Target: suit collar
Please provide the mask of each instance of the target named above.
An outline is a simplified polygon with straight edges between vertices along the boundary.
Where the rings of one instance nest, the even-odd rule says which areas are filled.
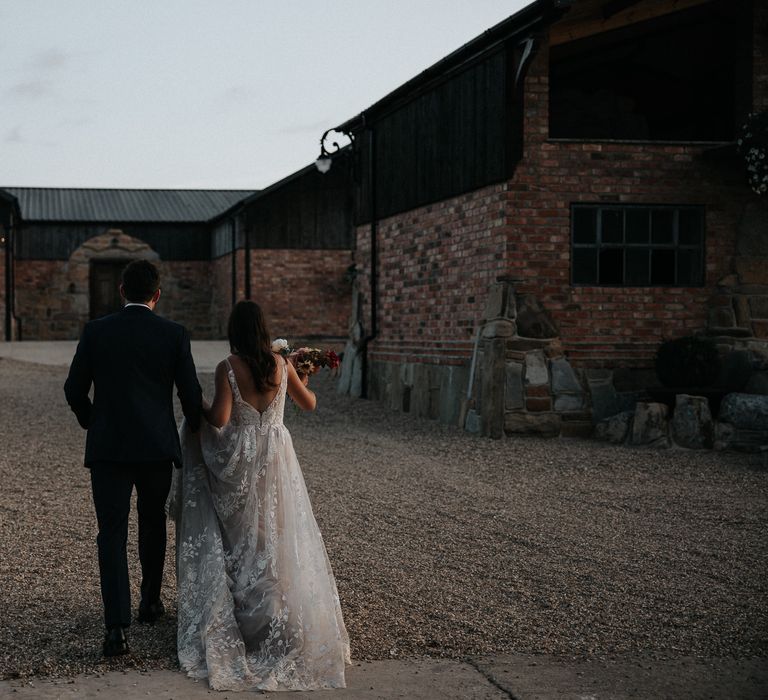
[[[123,307],[122,311],[131,313],[134,312],[140,312],[153,311],[149,307],[142,304],[130,303]]]

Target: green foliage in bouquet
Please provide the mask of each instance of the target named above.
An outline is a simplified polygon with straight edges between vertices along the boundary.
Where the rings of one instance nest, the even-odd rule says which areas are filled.
[[[718,379],[721,367],[720,357],[715,344],[711,339],[697,336],[688,336],[663,342],[657,350],[655,361],[655,368],[658,379],[664,385],[668,387],[709,387]]]

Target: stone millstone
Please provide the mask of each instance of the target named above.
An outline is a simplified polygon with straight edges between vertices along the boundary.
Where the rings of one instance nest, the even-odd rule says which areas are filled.
[[[675,443],[681,446],[693,449],[707,448],[712,447],[714,426],[708,402],[705,397],[693,396],[679,393],[676,397],[676,406],[671,424],[672,430],[672,436]]]

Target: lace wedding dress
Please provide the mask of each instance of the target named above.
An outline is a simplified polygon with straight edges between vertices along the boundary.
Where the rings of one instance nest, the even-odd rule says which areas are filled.
[[[242,399],[231,366],[226,362],[234,401],[230,422],[219,430],[205,423],[197,435],[182,427],[183,470],[176,492],[177,503],[170,505],[177,518],[178,615],[178,655],[181,667],[192,678],[207,678],[211,688],[218,690],[307,690],[345,686],[345,664],[350,662],[349,640],[342,617],[335,580],[313,512],[290,435],[283,422],[287,377],[285,366],[277,395],[262,414]]]

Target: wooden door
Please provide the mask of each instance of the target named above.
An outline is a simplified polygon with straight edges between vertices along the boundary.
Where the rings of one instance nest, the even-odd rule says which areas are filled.
[[[119,292],[122,271],[128,261],[92,261],[90,271],[90,318],[95,319],[120,310],[123,302]]]

